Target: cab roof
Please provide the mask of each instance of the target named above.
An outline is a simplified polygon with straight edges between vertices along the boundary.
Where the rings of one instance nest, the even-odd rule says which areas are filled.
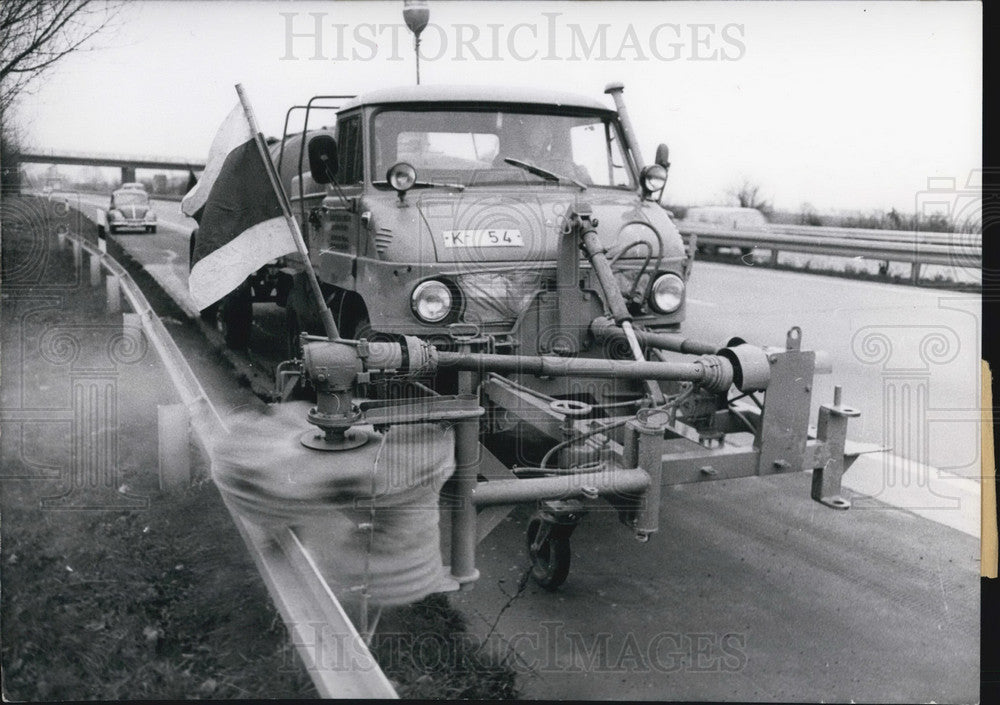
[[[341,112],[363,105],[381,105],[399,103],[503,103],[580,108],[610,113],[614,111],[597,99],[566,92],[540,88],[448,85],[421,85],[381,89],[367,92],[349,100],[340,107]]]

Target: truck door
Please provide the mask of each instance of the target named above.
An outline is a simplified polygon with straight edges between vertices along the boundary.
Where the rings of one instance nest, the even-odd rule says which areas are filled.
[[[312,211],[309,244],[310,253],[322,253],[314,260],[320,279],[329,284],[348,287],[353,273],[355,257],[364,252],[364,244],[360,241],[363,235],[360,225],[359,203],[362,195],[363,179],[362,121],[360,113],[339,118],[337,124],[338,164],[337,180],[341,189],[329,188],[322,205]]]

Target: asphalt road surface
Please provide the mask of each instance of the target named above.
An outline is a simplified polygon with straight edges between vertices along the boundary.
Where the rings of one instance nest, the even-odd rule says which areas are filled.
[[[833,511],[810,500],[807,474],[741,479],[668,488],[662,496],[660,532],[645,544],[636,543],[610,512],[592,512],[572,536],[572,568],[568,582],[554,594],[530,584],[518,595],[517,583],[526,566],[524,547],[525,510],[519,508],[479,545],[480,580],[474,589],[454,596],[479,637],[516,652],[526,698],[974,702],[978,699],[979,638],[978,447],[979,302],[974,296],[732,265],[696,263],[689,290],[687,334],[717,341],[736,334],[758,344],[780,345],[790,325],[802,327],[804,347],[828,351],[835,372],[817,379],[812,406],[831,400],[833,383],[843,385],[845,402],[862,410],[862,420],[851,420],[850,437],[893,446],[893,452],[864,457],[844,478],[855,505],[849,512]],[[160,234],[115,236],[165,287],[183,297],[189,227],[175,203],[162,203]]]

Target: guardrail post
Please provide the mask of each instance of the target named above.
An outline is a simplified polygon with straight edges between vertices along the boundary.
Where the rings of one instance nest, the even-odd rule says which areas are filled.
[[[77,273],[82,269],[82,246],[78,239],[73,238],[72,245],[74,269]]]
[[[107,304],[107,311],[110,313],[118,313],[121,309],[121,290],[119,276],[110,272],[105,280]]]
[[[779,250],[775,248],[771,250],[770,259],[770,265],[775,268],[778,264]]]
[[[918,284],[920,279],[921,263],[917,262],[913,262],[911,266],[911,284]]]
[[[89,258],[89,263],[90,285],[94,287],[98,286],[101,282],[101,264],[99,255],[91,254]]]
[[[131,349],[137,350],[142,349],[143,341],[143,332],[140,313],[127,312],[123,314],[123,333],[131,344]]]
[[[157,405],[158,419],[158,465],[159,485],[161,490],[180,489],[189,486],[191,477],[191,468],[189,448],[189,433],[190,419],[186,404]]]

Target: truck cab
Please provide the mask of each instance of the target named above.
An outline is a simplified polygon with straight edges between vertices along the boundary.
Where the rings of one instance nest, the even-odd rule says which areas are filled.
[[[585,208],[594,224],[635,322],[651,330],[677,331],[684,317],[684,288],[691,261],[678,232],[648,183],[616,112],[598,100],[545,90],[417,86],[376,91],[347,101],[337,113],[334,157],[314,147],[315,135],[308,138],[314,169],[297,175],[286,153],[281,169],[303,225],[310,254],[343,336],[360,337],[380,333],[418,335],[445,344],[453,331],[490,338],[492,348],[525,354],[607,355],[587,335],[590,322],[605,311],[599,287],[576,245],[565,246],[572,214]],[[303,327],[319,332],[319,324],[300,283],[290,301]],[[579,279],[560,282],[559,271],[571,266],[568,258],[579,262]]]

